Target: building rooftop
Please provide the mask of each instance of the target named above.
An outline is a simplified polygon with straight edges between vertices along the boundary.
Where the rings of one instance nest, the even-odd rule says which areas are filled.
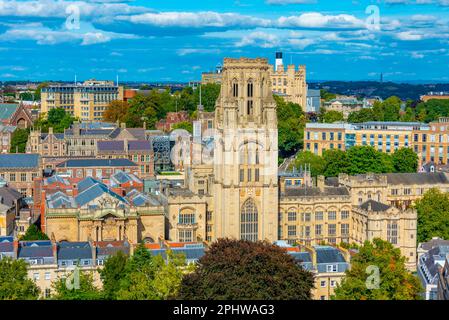
[[[23,195],[15,189],[8,187],[0,187],[0,203],[2,203],[10,207],[14,206],[15,202],[23,198]]]
[[[19,168],[32,168],[36,169],[39,168],[39,154],[17,154],[0,154],[0,168],[10,169]]]
[[[303,187],[286,187],[284,192],[282,194],[283,197],[310,197],[331,196],[349,196],[349,190],[345,187],[325,187],[321,189],[317,187],[307,187],[301,186]]]
[[[390,206],[377,201],[371,200],[369,200],[360,205],[360,209],[361,208],[366,211],[378,212],[382,212],[387,210],[391,207]]]
[[[317,262],[318,264],[323,263],[345,263],[346,261],[344,258],[342,253],[337,248],[330,246],[314,246],[316,252],[317,258]]]
[[[410,185],[419,184],[417,185],[428,184],[449,184],[449,181],[446,174],[441,172],[442,173],[394,173],[386,174],[387,178],[388,184],[393,185],[401,184]]]
[[[0,103],[0,120],[7,120],[11,118],[17,110],[19,108],[19,104]]]
[[[89,242],[60,242],[58,245],[58,260],[69,260],[88,259],[92,259],[92,249]]]
[[[92,158],[90,159],[75,159],[67,160],[57,165],[58,168],[69,168],[74,167],[72,168],[94,167],[125,167],[132,166],[134,167],[138,165],[128,159],[98,159]]]

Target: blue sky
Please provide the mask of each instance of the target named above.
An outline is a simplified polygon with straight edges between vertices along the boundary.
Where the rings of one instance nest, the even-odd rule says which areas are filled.
[[[382,71],[386,80],[398,81],[425,80],[449,82],[449,0],[190,0],[86,0],[74,1],[52,0],[0,0],[0,80],[64,80],[93,78],[102,79],[115,79],[117,74],[122,81],[188,81],[200,79],[201,72],[211,70],[226,57],[267,57],[273,63],[275,50],[283,50],[285,63],[303,64],[307,65],[307,78],[313,80],[378,80]]]

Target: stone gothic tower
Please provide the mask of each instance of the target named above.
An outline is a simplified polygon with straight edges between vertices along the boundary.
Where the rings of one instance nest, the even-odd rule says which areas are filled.
[[[217,134],[215,141],[213,170],[214,176],[213,203],[215,224],[214,229],[215,238],[229,237],[239,239],[276,241],[277,237],[278,219],[278,191],[277,168],[278,146],[276,104],[272,95],[270,72],[267,59],[225,59],[222,74],[222,82],[220,95],[216,102],[215,123]]]

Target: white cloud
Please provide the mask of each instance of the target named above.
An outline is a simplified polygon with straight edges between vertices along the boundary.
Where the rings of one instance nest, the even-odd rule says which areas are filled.
[[[204,12],[171,12],[149,13],[127,16],[120,16],[116,17],[116,20],[121,21],[127,21],[138,24],[150,25],[160,27],[190,27],[194,28],[209,27],[221,27],[244,26],[249,26],[253,27],[260,26],[268,26],[272,23],[270,20],[232,13],[219,13],[211,11]]]
[[[412,58],[416,59],[420,59],[424,58],[424,54],[416,52],[412,52]]]
[[[409,41],[415,41],[422,40],[424,35],[416,33],[412,31],[404,31],[396,34],[396,38],[400,39],[398,40]]]
[[[303,49],[307,47],[316,43],[316,40],[312,39],[302,38],[304,39],[289,39],[288,42],[292,47],[297,48],[302,50]]]
[[[218,49],[206,49],[200,48],[202,49],[194,48],[185,48],[177,50],[177,54],[180,56],[183,56],[193,54],[220,54],[221,51]]]
[[[236,44],[237,47],[251,46],[255,46],[265,48],[270,48],[277,47],[279,44],[279,38],[275,35],[264,32],[253,32],[248,35],[245,36],[238,42]]]
[[[352,15],[345,14],[333,15],[325,15],[321,13],[315,12],[310,12],[308,13],[304,13],[298,16],[280,17],[277,21],[279,26],[284,27],[292,27],[315,28],[358,28],[365,28],[365,22],[359,19]]]

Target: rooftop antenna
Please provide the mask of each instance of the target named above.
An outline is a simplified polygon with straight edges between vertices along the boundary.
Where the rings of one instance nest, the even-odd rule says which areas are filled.
[[[76,86],[77,82],[77,75],[75,73],[75,83],[74,83]]]
[[[198,109],[199,111],[203,111],[202,98],[202,87],[200,82],[199,87],[199,102]]]
[[[119,83],[119,76],[117,73],[116,78],[116,84],[118,87]]]

